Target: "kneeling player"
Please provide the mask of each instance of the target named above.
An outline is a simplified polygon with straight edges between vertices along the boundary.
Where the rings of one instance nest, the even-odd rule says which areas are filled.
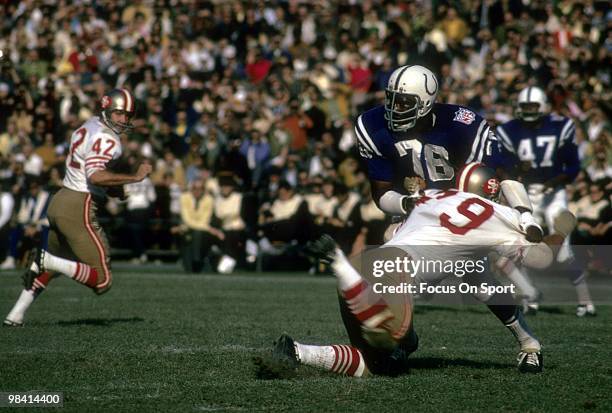
[[[398,286],[409,281],[405,275],[392,273],[376,279],[370,271],[363,271],[365,262],[383,257],[390,259],[404,252],[395,248],[367,251],[358,258],[349,262],[348,259],[330,236],[325,235],[310,246],[311,252],[323,261],[329,262],[337,278],[338,294],[341,316],[352,345],[338,345],[320,346],[298,343],[285,334],[278,339],[271,357],[255,360],[260,369],[259,374],[264,377],[282,377],[288,374],[301,363],[349,376],[362,377],[372,374],[394,376],[408,372],[408,356],[418,348],[418,338],[412,326],[412,298],[410,294],[402,294],[389,297],[384,294],[377,294],[371,287],[376,281],[388,286]]]

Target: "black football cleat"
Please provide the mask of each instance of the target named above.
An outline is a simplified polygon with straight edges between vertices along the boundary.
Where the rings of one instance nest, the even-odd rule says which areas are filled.
[[[44,255],[45,251],[41,248],[35,248],[30,251],[26,269],[22,276],[23,285],[26,290],[30,290],[32,287],[34,279],[44,272],[43,263]],[[35,262],[38,271],[33,270],[32,267]]]
[[[256,374],[259,379],[287,379],[295,377],[299,362],[294,340],[288,334],[282,334],[274,344],[274,347],[270,354],[262,357],[255,357],[253,360],[257,369]]]
[[[520,352],[517,357],[518,366],[519,372],[524,373],[538,373],[542,372],[543,368],[543,357],[541,352]]]

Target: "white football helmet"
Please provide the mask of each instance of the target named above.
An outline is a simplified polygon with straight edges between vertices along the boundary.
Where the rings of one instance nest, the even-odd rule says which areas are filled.
[[[520,91],[517,101],[516,115],[521,119],[528,122],[536,121],[548,112],[548,104],[546,95],[544,91],[537,87],[528,87]]]
[[[389,129],[394,132],[398,132],[405,131],[415,126],[417,120],[427,115],[431,110],[434,104],[439,90],[439,86],[436,77],[432,71],[422,66],[417,65],[400,67],[393,72],[390,77],[385,92],[385,117]]]

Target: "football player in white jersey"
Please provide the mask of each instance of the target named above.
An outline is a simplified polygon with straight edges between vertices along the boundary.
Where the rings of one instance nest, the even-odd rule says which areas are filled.
[[[373,254],[349,261],[331,238],[325,236],[314,243],[313,250],[330,261],[338,282],[341,314],[352,345],[315,346],[298,343],[285,333],[280,337],[271,356],[255,360],[263,377],[283,376],[301,364],[309,365],[352,376],[363,376],[368,374],[395,375],[407,372],[408,366],[407,356],[418,348],[418,338],[412,326],[412,304],[410,293],[399,290],[411,278],[394,270],[378,279],[371,264],[377,261],[393,262],[397,258],[408,257],[408,260],[457,262],[494,252],[534,268],[544,268],[552,262],[554,254],[552,246],[556,249],[575,223],[569,216],[559,220],[557,233],[546,238],[546,244],[529,242],[518,210],[490,201],[501,192],[503,197],[515,197],[513,204],[526,202],[527,192],[518,193],[497,180],[493,171],[478,164],[468,164],[458,176],[458,185],[472,193],[455,190],[427,190],[404,222],[397,227],[391,239],[380,249],[374,250]],[[529,330],[510,292],[479,292],[473,295],[486,305],[514,335],[520,347],[517,361],[520,372],[541,372],[543,367],[540,343]],[[410,284],[416,285],[437,285],[451,274],[435,271],[418,273]],[[490,286],[502,286],[486,271],[466,282],[476,285],[486,282]],[[381,294],[374,283],[381,283],[396,289]]]
[[[112,90],[102,97],[100,114],[89,119],[72,134],[66,164],[66,173],[62,188],[53,196],[48,209],[48,217],[50,225],[47,250],[40,248],[31,254],[31,261],[24,276],[24,288],[14,306],[3,322],[8,326],[22,326],[26,310],[46,287],[52,278],[60,273],[90,288],[97,294],[103,294],[111,288],[112,280],[108,242],[96,215],[96,206],[91,195],[104,194],[105,189],[112,190],[125,184],[142,181],[152,170],[151,164],[142,163],[135,174],[114,173],[108,168],[122,153],[120,135],[131,129],[131,120],[135,113],[135,102],[133,96],[126,88]]]

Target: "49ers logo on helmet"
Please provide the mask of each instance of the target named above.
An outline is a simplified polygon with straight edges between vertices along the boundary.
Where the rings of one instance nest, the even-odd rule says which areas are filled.
[[[500,184],[497,178],[489,178],[491,179],[487,180],[483,187],[484,192],[489,195],[496,195],[498,192],[500,188]]]
[[[101,105],[103,109],[105,109],[109,107],[111,103],[111,100],[109,96],[105,95],[104,95],[101,100]]]

